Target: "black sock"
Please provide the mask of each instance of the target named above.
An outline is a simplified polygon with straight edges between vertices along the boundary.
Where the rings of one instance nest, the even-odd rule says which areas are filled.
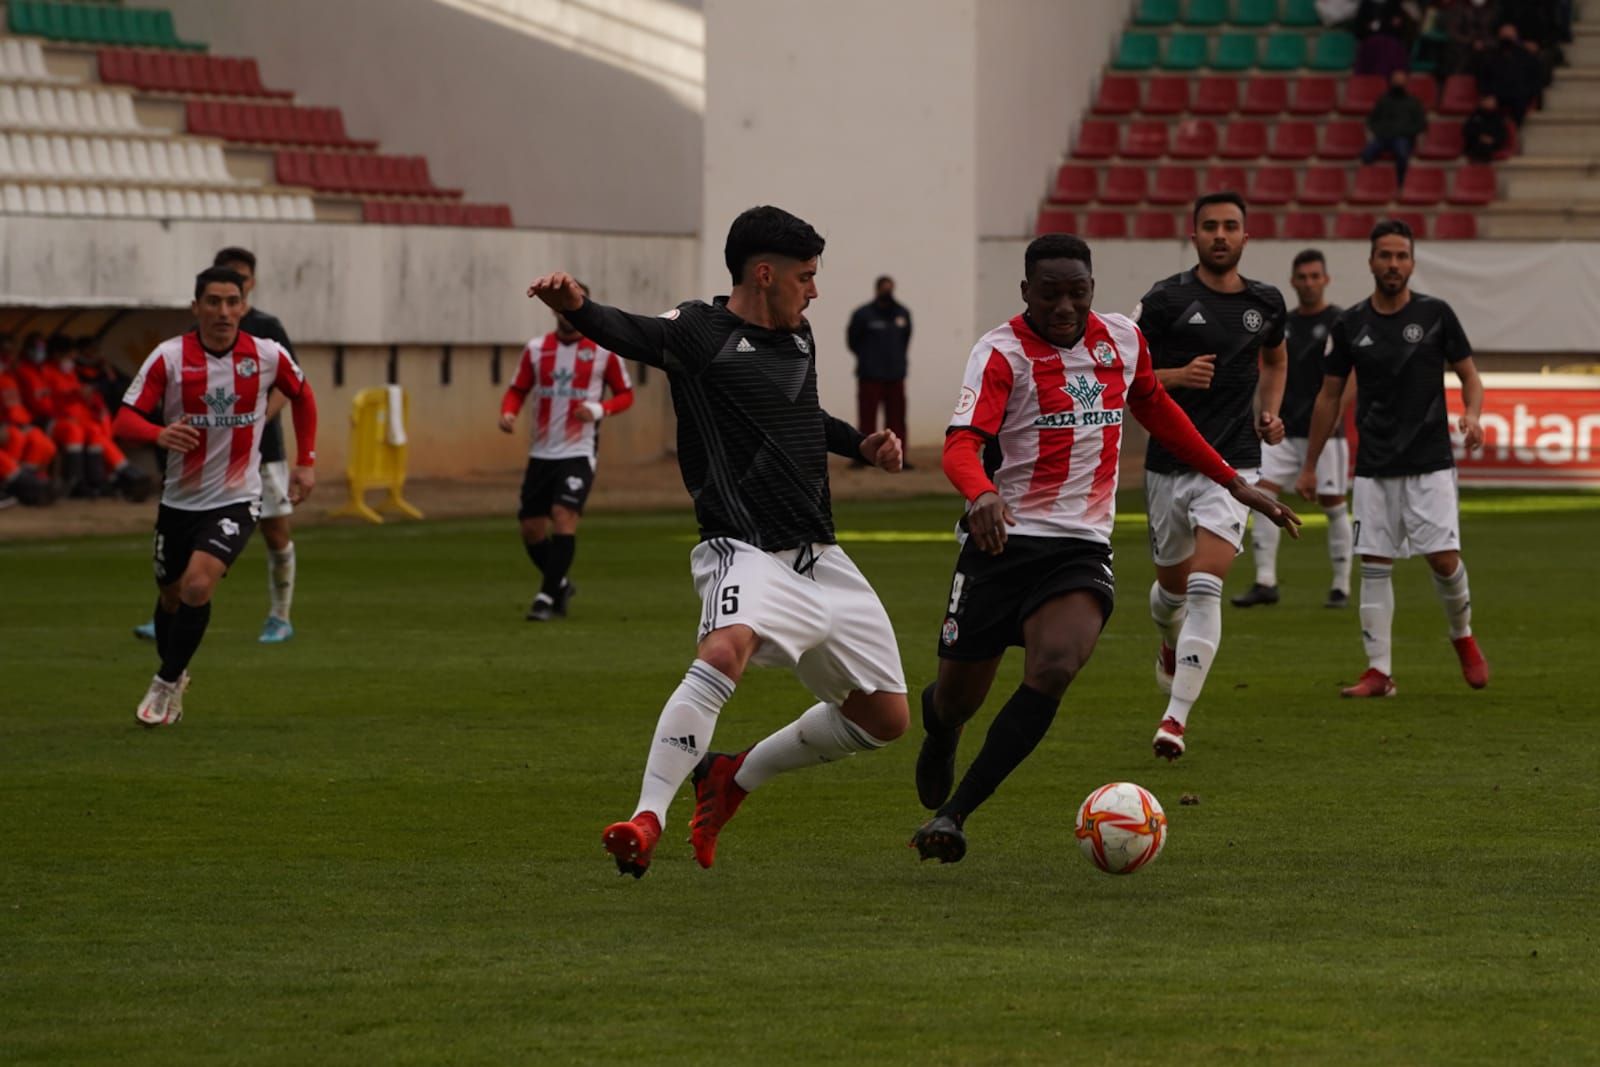
[[[576,535],[553,534],[548,540],[547,564],[544,568],[545,578],[541,592],[553,599],[558,598],[567,574],[572,564],[575,554]]]
[[[549,548],[550,543],[548,539],[543,539],[536,542],[524,542],[524,546],[528,556],[534,565],[542,572],[548,570]]]
[[[954,816],[960,821],[977,809],[1022,762],[1045,735],[1057,711],[1060,701],[1022,684],[995,717],[981,749],[954,792],[938,814]]]
[[[157,675],[167,682],[177,682],[198,648],[208,625],[212,607],[208,602],[197,607],[181,603],[172,622],[167,654],[163,656],[162,665]]]
[[[172,625],[176,618],[176,613],[165,611],[159,596],[152,616],[154,626],[158,656],[162,661],[166,660],[170,649]]]

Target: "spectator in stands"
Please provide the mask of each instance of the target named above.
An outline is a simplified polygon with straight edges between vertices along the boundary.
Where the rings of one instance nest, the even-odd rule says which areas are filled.
[[[1440,11],[1440,17],[1437,25],[1445,40],[1439,63],[1439,74],[1444,77],[1469,70],[1474,54],[1483,52],[1494,39],[1500,16],[1498,4],[1492,0],[1446,0]]]
[[[1515,26],[1520,41],[1533,43],[1541,48],[1557,46],[1560,42],[1562,34],[1561,25],[1562,19],[1557,0],[1519,0],[1505,6],[1503,23]]]
[[[1520,127],[1528,111],[1537,101],[1545,83],[1545,73],[1535,52],[1524,46],[1514,25],[1508,23],[1500,27],[1497,46],[1482,53],[1476,72],[1480,92],[1494,95],[1512,120]]]
[[[1393,154],[1398,181],[1403,184],[1416,141],[1427,128],[1428,120],[1422,102],[1408,92],[1406,72],[1396,71],[1391,75],[1389,91],[1377,100],[1367,118],[1367,126],[1371,139],[1361,154],[1362,164],[1371,164],[1387,153]]]
[[[908,370],[908,350],[912,327],[909,310],[894,299],[894,279],[886,275],[876,279],[874,299],[854,311],[847,329],[847,346],[857,359],[859,429],[870,436],[874,431],[880,406],[884,411],[885,427],[895,433],[903,444],[907,440],[905,382]],[[869,466],[864,460],[855,460],[851,467]]]
[[[1386,25],[1368,35],[1361,41],[1354,60],[1353,73],[1357,75],[1374,75],[1387,78],[1397,72],[1406,73],[1410,67],[1410,49],[1400,35],[1399,30],[1400,19],[1396,18]]]
[[[1509,128],[1493,94],[1483,94],[1477,109],[1463,123],[1464,155],[1473,163],[1484,164],[1492,162],[1509,141]]]

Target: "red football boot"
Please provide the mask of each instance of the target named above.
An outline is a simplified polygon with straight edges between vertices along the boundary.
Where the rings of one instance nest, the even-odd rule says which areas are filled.
[[[1153,739],[1153,747],[1155,756],[1174,761],[1185,753],[1186,748],[1184,738],[1185,726],[1172,717],[1163,718]]]
[[[1489,667],[1473,636],[1469,635],[1464,637],[1451,640],[1459,659],[1463,677],[1469,686],[1474,689],[1481,689],[1487,686],[1489,679]]]
[[[692,777],[697,805],[691,821],[691,842],[696,860],[703,869],[713,867],[719,832],[733,816],[748,793],[733,780],[749,750],[736,754],[708,753],[696,767]]]
[[[643,877],[649,867],[654,850],[661,834],[661,827],[657,816],[651,812],[641,812],[629,821],[614,823],[603,830],[602,841],[603,847],[615,860],[620,874],[630,874],[637,879]]]
[[[1348,698],[1367,698],[1390,697],[1396,694],[1396,687],[1391,677],[1375,668],[1368,668],[1355,685],[1341,689],[1341,696]]]

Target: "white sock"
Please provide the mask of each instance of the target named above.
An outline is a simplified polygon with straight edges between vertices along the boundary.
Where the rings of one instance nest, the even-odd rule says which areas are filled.
[[[1464,562],[1460,562],[1454,574],[1447,578],[1442,578],[1435,573],[1433,577],[1434,587],[1444,609],[1452,640],[1471,635],[1471,607],[1467,576]]]
[[[1328,537],[1328,548],[1333,577],[1332,588],[1348,595],[1350,588],[1351,568],[1354,548],[1351,519],[1347,507],[1342,503],[1337,506],[1324,509],[1329,524]]]
[[[1185,725],[1194,704],[1199,698],[1219,645],[1222,627],[1221,600],[1223,581],[1220,577],[1202,572],[1189,574],[1187,586],[1189,610],[1176,642],[1176,667],[1171,695],[1165,715]]]
[[[295,544],[291,541],[282,551],[268,549],[269,573],[269,615],[289,622],[296,575]]]
[[[1150,607],[1151,615],[1165,643],[1169,646],[1175,646],[1178,639],[1178,635],[1187,615],[1187,596],[1169,593],[1158,581],[1153,583],[1150,592]]]
[[[674,796],[708,748],[721,708],[733,695],[735,683],[703,660],[695,660],[683,680],[665,704],[657,722],[654,741],[649,751],[636,814],[647,811],[654,813],[662,826],[666,825],[666,812]]]
[[[847,719],[837,705],[820,703],[809,708],[794,721],[756,744],[748,753],[735,777],[735,783],[747,791],[753,791],[778,774],[843,759],[858,752],[880,748],[888,743],[872,736],[861,727]]]
[[[1363,644],[1371,667],[1387,675],[1392,675],[1392,649],[1391,636],[1395,605],[1392,584],[1392,564],[1362,561],[1361,569],[1360,614]]]
[[[1263,586],[1276,587],[1278,583],[1276,564],[1279,546],[1281,541],[1281,529],[1274,523],[1260,514],[1252,517],[1252,542],[1256,571],[1255,582]]]

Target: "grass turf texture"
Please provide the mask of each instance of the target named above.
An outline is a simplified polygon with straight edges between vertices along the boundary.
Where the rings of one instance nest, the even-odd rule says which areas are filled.
[[[724,836],[714,872],[693,866],[682,794],[649,876],[619,879],[598,844],[601,827],[630,813],[655,714],[690,660],[696,607],[687,577],[686,515],[592,515],[581,533],[573,619],[543,627],[520,620],[535,583],[509,521],[303,530],[296,640],[279,648],[254,643],[265,606],[262,549],[253,545],[221,590],[181,726],[147,733],[131,721],[154,655],[128,635],[152,602],[146,538],[0,546],[5,713],[0,742],[0,1062],[710,1062],[1061,1063],[1561,1063],[1591,1060],[1600,1044],[1594,901],[1597,813],[1591,600],[1593,512],[1583,501],[1485,497],[1465,520],[1478,630],[1495,671],[1492,688],[1473,694],[1461,683],[1423,563],[1397,566],[1396,700],[1350,703],[1335,694],[1363,668],[1356,613],[1320,607],[1328,582],[1322,531],[1282,550],[1283,605],[1225,613],[1225,639],[1179,764],[1156,763],[1148,744],[1163,704],[1150,676],[1154,637],[1144,603],[1152,572],[1138,525],[1118,525],[1121,606],[1045,743],[972,822],[969,858],[955,867],[919,866],[904,842],[922,819],[910,781],[919,728],[885,752],[780,778],[751,798]],[[913,690],[930,679],[953,545],[889,536],[948,529],[949,501],[840,506],[840,528],[867,533],[851,549],[894,617]],[[1071,818],[1092,787],[1121,778],[1145,784],[1165,803],[1173,833],[1161,859],[1129,879],[1099,874],[1077,853]],[[811,702],[787,672],[753,670],[723,715],[715,747],[747,746]],[[963,765],[1020,671],[1014,651],[963,750]],[[1228,583],[1230,595],[1249,583],[1248,556]]]

